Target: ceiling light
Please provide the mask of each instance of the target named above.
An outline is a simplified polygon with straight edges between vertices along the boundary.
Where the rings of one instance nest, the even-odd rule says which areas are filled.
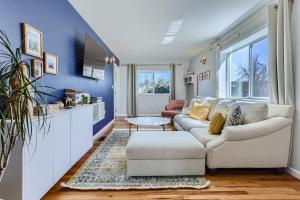
[[[175,36],[166,36],[161,43],[163,44],[167,44],[172,43],[172,42],[175,38]]]
[[[181,25],[183,21],[184,20],[174,20],[176,21],[172,21],[170,24],[167,32],[166,35],[161,43],[162,44],[167,44],[172,43],[175,38],[176,35],[179,30]]]
[[[171,22],[171,23],[168,30],[167,35],[169,35],[176,34],[180,28],[181,25],[183,20],[178,20]]]

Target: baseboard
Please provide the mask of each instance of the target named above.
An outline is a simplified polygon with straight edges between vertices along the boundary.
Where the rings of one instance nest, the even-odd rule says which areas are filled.
[[[93,136],[93,142],[95,142],[100,139],[105,132],[114,124],[115,120],[114,119],[112,120],[104,127],[96,134]]]
[[[125,114],[119,114],[115,115],[115,117],[127,117],[129,115]]]
[[[288,167],[286,171],[287,173],[294,177],[298,179],[300,179],[300,171],[297,170],[291,167]]]

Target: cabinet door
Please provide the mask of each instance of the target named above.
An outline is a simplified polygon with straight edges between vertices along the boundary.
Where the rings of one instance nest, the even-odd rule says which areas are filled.
[[[65,114],[58,115],[52,118],[53,129],[54,139],[54,183],[55,183],[67,172],[71,165],[70,154],[70,145],[71,141],[70,134],[70,113],[63,113]]]
[[[53,134],[52,123],[50,126],[50,119],[48,119],[46,125],[44,129],[40,130],[37,123],[33,123],[33,131],[30,143],[24,146],[23,151],[24,160],[23,161],[23,169],[24,177],[23,175],[24,199],[27,200],[38,200],[52,187],[53,183]]]
[[[71,111],[71,163],[72,165],[76,163],[92,146],[93,130],[93,117],[92,106],[85,106],[85,107],[77,109],[78,110]]]

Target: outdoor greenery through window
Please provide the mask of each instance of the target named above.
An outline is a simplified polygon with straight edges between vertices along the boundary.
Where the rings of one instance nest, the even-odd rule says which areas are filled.
[[[262,97],[264,98],[269,97],[269,84],[268,61],[268,38],[265,37],[261,39],[251,43],[250,44],[233,51],[229,53],[228,60],[228,65],[227,69],[229,70],[229,96],[234,98],[247,97]]]
[[[137,76],[137,86],[138,94],[169,94],[170,92],[170,72],[168,71],[154,71],[156,72],[150,71],[138,71]]]

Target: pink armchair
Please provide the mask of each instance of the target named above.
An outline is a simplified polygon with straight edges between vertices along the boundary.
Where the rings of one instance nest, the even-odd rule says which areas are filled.
[[[182,108],[185,106],[186,102],[185,100],[170,100],[168,104],[165,106],[165,110],[161,112],[161,116],[164,117],[168,117],[173,119],[176,115],[181,113]]]

